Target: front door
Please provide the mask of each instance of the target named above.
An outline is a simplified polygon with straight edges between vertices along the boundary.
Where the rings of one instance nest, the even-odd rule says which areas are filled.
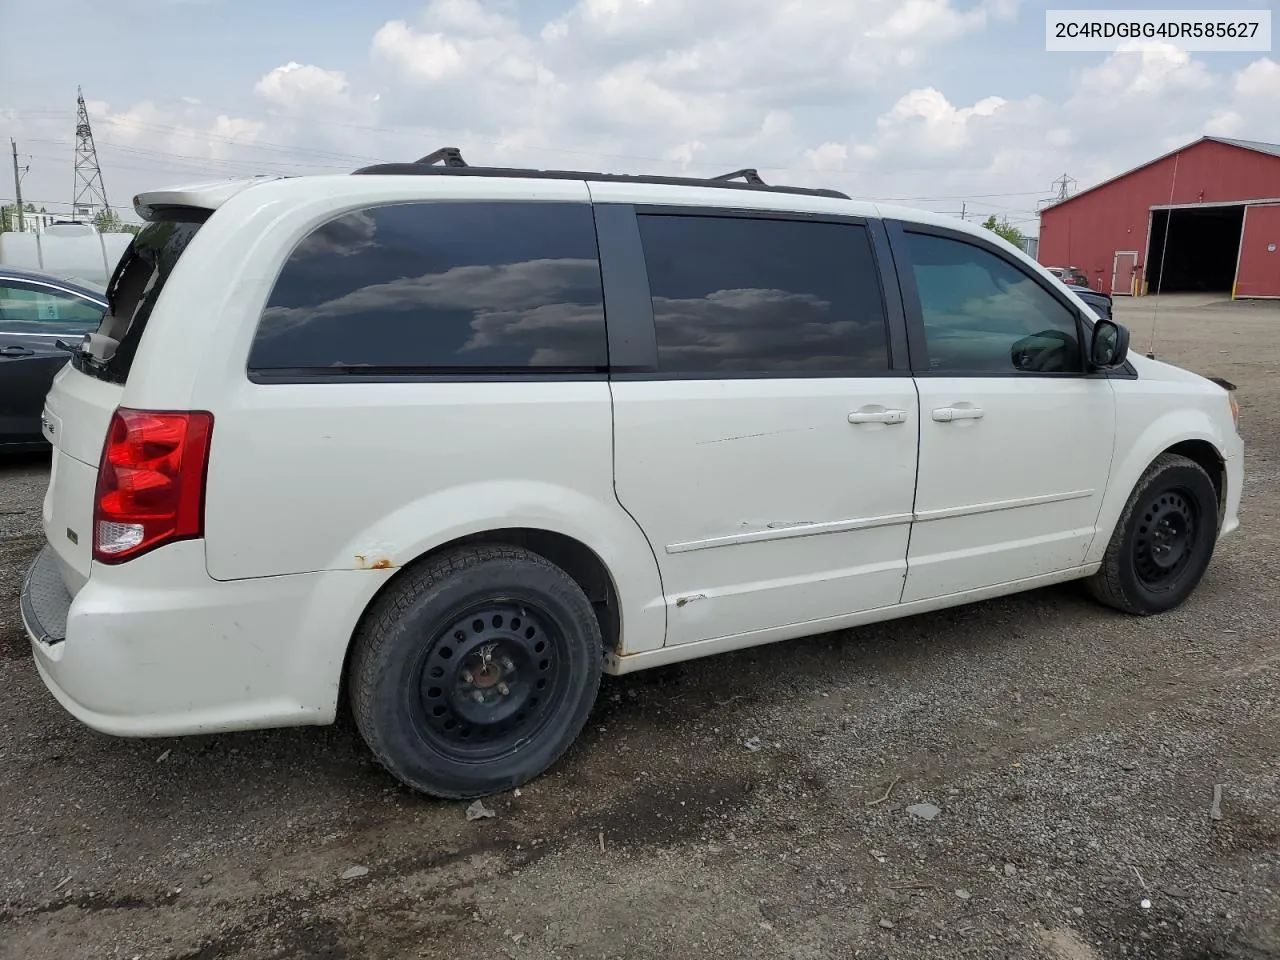
[[[1115,403],[1110,379],[1086,374],[1081,342],[1087,330],[1065,296],[1006,251],[964,233],[907,225],[891,231],[913,335],[913,357],[921,403],[920,463],[904,602],[942,597],[1080,567],[1093,540],[1110,469],[1115,433]]]
[[[891,369],[885,299],[869,226],[863,222],[724,214],[638,211],[639,230],[656,339],[657,371],[613,376],[617,497],[645,532],[658,561],[667,608],[667,644],[683,644],[806,624],[817,630],[825,619],[898,603],[904,578],[915,480],[918,425],[916,390],[908,368]]]

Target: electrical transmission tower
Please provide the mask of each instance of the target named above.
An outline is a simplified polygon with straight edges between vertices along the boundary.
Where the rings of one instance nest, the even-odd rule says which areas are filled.
[[[74,216],[92,216],[96,213],[95,206],[105,210],[109,208],[85,102],[79,86],[77,92],[78,111],[76,129],[73,211]]]
[[[1056,200],[1061,201],[1068,199],[1077,181],[1064,173],[1061,177],[1054,181],[1053,185],[1057,190]]]

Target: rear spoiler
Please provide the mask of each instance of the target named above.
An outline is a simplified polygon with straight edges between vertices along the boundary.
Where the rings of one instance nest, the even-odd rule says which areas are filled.
[[[156,217],[158,211],[175,208],[194,208],[212,212],[235,195],[259,183],[285,178],[272,175],[256,176],[193,184],[149,191],[136,195],[133,199],[133,206],[139,217],[148,221]]]

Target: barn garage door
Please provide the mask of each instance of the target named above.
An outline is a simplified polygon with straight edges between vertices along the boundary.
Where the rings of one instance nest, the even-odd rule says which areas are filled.
[[[1252,205],[1246,208],[1234,296],[1243,298],[1256,297],[1280,298],[1280,204]]]

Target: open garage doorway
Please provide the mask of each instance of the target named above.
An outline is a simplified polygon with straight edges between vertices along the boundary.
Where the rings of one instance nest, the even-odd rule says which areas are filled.
[[[1146,280],[1148,294],[1185,292],[1230,294],[1235,280],[1245,207],[1242,203],[1226,206],[1199,206],[1188,208],[1153,208],[1147,259]]]

